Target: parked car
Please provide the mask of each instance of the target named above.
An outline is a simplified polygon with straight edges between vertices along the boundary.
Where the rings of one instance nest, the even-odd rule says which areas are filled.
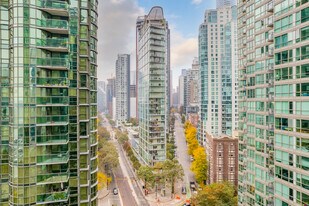
[[[195,191],[196,189],[196,187],[195,182],[190,182],[190,186],[191,190]]]
[[[194,160],[193,156],[190,156],[190,161],[193,162]]]
[[[113,189],[113,194],[116,195],[118,195],[118,189],[116,188]]]
[[[187,192],[186,193],[186,188],[187,187],[183,186],[181,192],[182,190],[182,194],[186,194]]]

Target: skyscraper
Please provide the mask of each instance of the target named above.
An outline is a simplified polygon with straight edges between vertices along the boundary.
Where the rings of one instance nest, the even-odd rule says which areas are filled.
[[[309,5],[307,1],[278,1],[267,0],[263,1],[239,1],[238,15],[239,57],[239,144],[239,185],[238,196],[239,205],[309,205],[308,175],[309,165],[308,135],[309,131],[309,101],[308,97],[309,89],[308,56],[309,52],[308,31],[308,19]]]
[[[199,65],[198,60],[196,57],[193,61],[192,68],[188,70],[187,69],[186,82],[185,86],[186,88],[186,113],[198,113],[199,95]]]
[[[64,1],[44,0],[34,1],[0,0],[0,7],[0,112],[0,205],[97,205],[97,199],[97,116],[97,86],[96,82],[97,38],[97,0],[89,1],[82,1],[78,0]]]
[[[115,98],[115,83],[116,85],[115,77],[108,79],[107,80],[106,95],[107,95],[106,99],[107,103],[107,107],[108,113],[110,116],[111,118],[113,115],[113,98]]]
[[[129,120],[130,116],[130,55],[128,54],[119,54],[116,63],[116,81],[115,85],[116,103],[116,119],[117,123],[124,122],[128,120]]]
[[[138,18],[137,23],[137,45],[138,73],[137,77],[138,87],[138,103],[139,133],[140,137],[139,146],[139,154],[145,163],[151,165],[158,161],[164,161],[166,158],[166,135],[168,131],[169,97],[170,90],[169,81],[169,30],[167,21],[164,19],[163,10],[161,7],[153,7],[148,15]]]
[[[187,99],[187,71],[186,69],[182,69],[181,74],[179,77],[179,105],[183,107],[183,111],[185,114]]]
[[[199,115],[200,119],[198,136],[200,144],[205,144],[206,137],[206,133],[214,137],[217,136],[226,135],[231,136],[233,131],[237,128],[238,113],[237,108],[237,44],[237,15],[236,6],[227,5],[219,6],[218,4],[217,9],[207,10],[206,9],[204,23],[200,24],[199,35],[199,56],[200,72],[199,76],[200,86],[199,93],[200,91],[200,110]]]

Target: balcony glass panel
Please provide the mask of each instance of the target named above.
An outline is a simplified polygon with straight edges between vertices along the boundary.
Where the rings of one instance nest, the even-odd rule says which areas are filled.
[[[59,173],[43,174],[38,174],[37,177],[37,182],[40,183],[51,183],[66,182],[68,179],[68,172],[63,172],[65,173]]]
[[[60,115],[58,116],[52,115],[54,116],[45,116],[37,117],[37,124],[49,124],[60,123],[64,123],[68,122],[68,117],[67,115],[61,116]]]
[[[68,6],[67,2],[63,1],[54,1],[46,0],[42,0],[37,3],[39,3],[38,7],[39,6],[42,8],[57,9],[67,9],[68,7]]]
[[[68,29],[68,21],[66,20],[50,19],[42,20],[44,19],[38,19],[37,22],[37,26],[46,28],[63,29]]]
[[[46,47],[52,47],[67,48],[68,46],[68,39],[66,38],[49,38],[45,39],[38,39],[37,42],[37,46]]]
[[[64,143],[68,142],[68,134],[59,134],[57,135],[46,135],[38,136],[36,137],[37,141],[37,144],[41,144],[56,143]]]
[[[61,96],[60,97],[56,96],[50,96],[48,97],[37,97],[36,100],[37,104],[68,104],[69,100],[69,97],[65,97]]]
[[[45,194],[37,195],[37,202],[40,203],[45,202],[64,201],[68,199],[68,190],[64,191],[58,192],[54,192]]]
[[[48,78],[37,78],[37,85],[52,86],[69,86],[69,82],[67,78],[52,78],[46,77]]]
[[[69,154],[67,151],[66,153],[62,152],[63,153],[58,153],[46,155],[37,156],[37,163],[47,163],[45,164],[52,163],[56,163],[67,162],[69,158]]]
[[[60,67],[68,67],[69,63],[68,65],[68,59],[66,58],[37,58],[37,65],[42,66]]]

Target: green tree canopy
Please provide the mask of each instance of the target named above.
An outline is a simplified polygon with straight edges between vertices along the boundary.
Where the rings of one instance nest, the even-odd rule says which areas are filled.
[[[137,171],[137,174],[138,178],[142,179],[144,183],[145,187],[146,189],[148,185],[152,185],[155,179],[154,172],[153,174],[153,169],[150,167],[146,165],[142,165]]]
[[[206,186],[200,191],[199,191],[197,195],[193,196],[192,201],[192,205],[197,206],[237,206],[237,198],[234,186],[227,182],[222,182],[224,183],[214,183]]]

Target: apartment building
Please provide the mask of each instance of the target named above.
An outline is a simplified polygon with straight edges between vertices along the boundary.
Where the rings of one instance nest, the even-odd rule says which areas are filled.
[[[139,153],[143,161],[147,164],[152,165],[156,162],[166,160],[166,134],[168,133],[169,119],[169,94],[170,88],[169,84],[170,80],[169,76],[170,72],[169,59],[169,31],[168,24],[164,17],[163,10],[161,7],[153,7],[148,15],[137,18],[137,58],[138,60],[137,67],[138,107],[139,131],[140,138],[139,143]]]
[[[119,54],[116,63],[115,95],[116,95],[116,117],[115,119],[118,125],[119,124],[125,122],[130,119],[130,55],[128,54]]]
[[[73,0],[69,1],[42,0],[34,1],[0,0],[0,9],[0,112],[0,205],[97,205],[97,85],[96,81],[97,61],[97,11],[98,1]]]
[[[309,105],[308,93],[309,89],[308,57],[309,47],[308,35],[309,5],[308,1],[288,0],[281,1],[263,0],[256,1],[238,1],[239,74],[239,175],[238,200],[240,205],[309,205],[308,175],[309,163],[309,152],[308,148],[309,136],[309,115],[308,111]]]

